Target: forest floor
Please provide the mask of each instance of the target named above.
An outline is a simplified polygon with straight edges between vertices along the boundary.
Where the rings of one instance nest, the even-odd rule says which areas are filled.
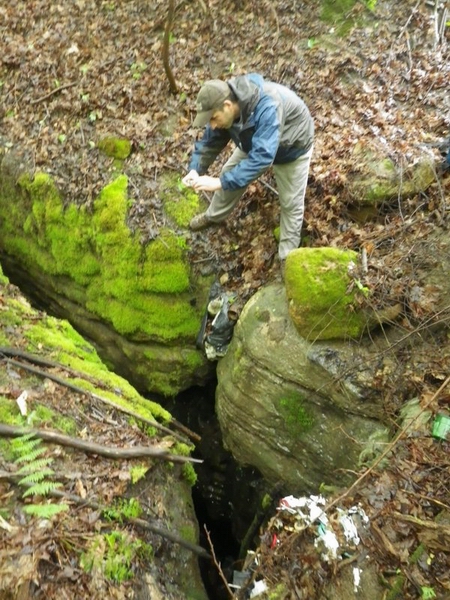
[[[426,192],[408,199],[394,199],[374,220],[361,222],[353,218],[346,189],[347,178],[356,170],[352,152],[357,144],[380,148],[404,170],[426,154],[440,164],[439,146],[450,134],[449,83],[450,79],[448,2],[375,2],[371,11],[362,3],[271,0],[179,1],[171,29],[170,62],[178,90],[172,94],[161,59],[168,3],[161,0],[75,0],[69,3],[12,0],[0,8],[0,32],[3,50],[0,60],[0,141],[8,147],[22,146],[33,169],[46,171],[54,177],[66,201],[89,206],[113,173],[113,162],[98,151],[97,142],[107,134],[131,139],[134,151],[123,167],[129,178],[130,207],[129,224],[145,243],[156,237],[165,223],[158,192],[158,177],[167,170],[184,176],[198,131],[192,128],[196,95],[202,81],[256,71],[295,90],[309,106],[317,130],[307,195],[304,231],[305,244],[367,250],[376,275],[368,282],[380,307],[399,302],[404,306],[402,325],[412,336],[432,315],[433,301],[426,293],[415,303],[410,293],[415,270],[416,244],[426,249],[426,235],[436,227],[448,226],[449,175],[436,173],[436,180]],[[342,500],[345,504],[362,502],[378,534],[363,540],[388,585],[399,585],[397,595],[387,591],[386,598],[450,598],[450,527],[446,521],[450,508],[448,444],[430,437],[430,424],[398,441],[384,470],[374,470]],[[227,222],[211,231],[188,235],[192,262],[208,272],[215,271],[228,290],[237,292],[242,303],[261,286],[277,276],[276,245],[272,232],[277,224],[278,206],[273,178],[269,172],[251,186]],[[400,389],[385,389],[386,411],[395,431],[399,408],[404,397],[416,397],[432,416],[450,402],[448,344],[437,338],[428,362]],[[335,575],[332,568],[318,569],[315,548],[298,533],[296,539],[310,568],[291,578],[290,598],[319,598],[324,582]],[[283,535],[279,535],[275,554],[266,556],[262,566],[269,580],[282,580],[294,541],[283,545]],[[348,5],[345,23],[333,16],[333,5]],[[423,543],[426,551],[411,563],[411,555]],[[437,515],[445,521],[437,528]],[[440,321],[448,323],[448,313]]]

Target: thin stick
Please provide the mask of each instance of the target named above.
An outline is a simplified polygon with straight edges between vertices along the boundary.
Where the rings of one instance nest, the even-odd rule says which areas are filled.
[[[65,89],[75,86],[79,82],[73,82],[61,86],[55,89],[43,96],[37,99],[30,101],[30,104],[33,105],[41,102],[45,100],[55,94]]]
[[[221,568],[221,564],[217,561],[213,545],[210,536],[205,524],[204,528],[210,548],[213,561],[218,571],[221,578],[224,583],[230,597],[232,599],[235,597],[234,594],[230,588]]]
[[[175,462],[183,463],[187,462],[202,463],[202,459],[197,459],[186,456],[171,455],[164,449],[156,447],[137,446],[130,448],[114,448],[68,436],[48,430],[33,429],[11,426],[0,423],[0,436],[7,437],[18,437],[29,434],[55,444],[74,448],[87,453],[100,455],[112,459],[126,459],[142,457],[150,457]]]

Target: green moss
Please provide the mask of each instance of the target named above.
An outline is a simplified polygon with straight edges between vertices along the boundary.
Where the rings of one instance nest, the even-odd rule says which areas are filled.
[[[321,19],[327,23],[334,25],[336,34],[340,36],[345,36],[356,24],[355,20],[348,16],[356,2],[356,0],[322,0]]]
[[[68,435],[74,435],[77,431],[77,427],[76,423],[73,419],[66,417],[47,407],[39,404],[34,407],[27,419],[27,424],[31,426],[40,426],[46,424],[52,428],[63,432]]]
[[[125,499],[119,498],[114,502],[113,506],[107,508],[103,510],[102,515],[106,520],[115,521],[122,523],[129,519],[139,518],[143,513],[142,507],[136,498]]]
[[[280,227],[278,226],[273,230],[273,234],[276,242],[279,243],[280,239]]]
[[[131,466],[130,471],[131,482],[134,486],[137,482],[144,478],[150,467],[144,464],[138,464],[136,465]]]
[[[113,531],[106,534],[97,536],[93,539],[87,551],[82,553],[80,557],[80,565],[83,570],[89,573],[94,571],[99,571],[103,573],[105,577],[117,583],[129,580],[133,577],[133,565],[142,558],[148,560],[152,555],[152,547],[138,539],[134,539],[128,534],[118,531]]]
[[[97,146],[103,153],[109,157],[114,158],[120,160],[125,160],[130,155],[132,146],[130,141],[126,139],[109,136],[104,138],[98,142]]]
[[[30,197],[31,211],[25,215],[17,216],[17,222],[25,222],[23,238],[11,226],[11,235],[5,234],[4,247],[19,256],[30,268],[36,263],[47,274],[66,277],[65,292],[69,297],[75,294],[70,284],[70,279],[84,289],[82,296],[88,310],[111,323],[120,334],[129,335],[141,332],[157,341],[170,342],[177,339],[191,339],[196,336],[201,316],[190,302],[192,296],[189,265],[184,256],[186,241],[167,229],[162,231],[157,239],[144,248],[130,232],[126,223],[128,205],[126,176],[120,176],[104,188],[95,203],[93,213],[89,214],[73,205],[64,210],[58,193],[50,177],[41,173],[32,180],[23,177],[20,184]],[[5,221],[12,219],[4,212]],[[0,203],[0,214],[4,204]],[[81,298],[78,291],[77,302]]]
[[[181,183],[180,177],[176,174],[168,173],[162,179],[160,190],[160,195],[166,213],[178,227],[187,228],[191,219],[201,210],[205,208],[205,203],[200,201],[198,194],[188,187]]]
[[[149,420],[157,419],[166,422],[171,421],[171,415],[157,403],[142,397],[126,380],[108,370],[92,346],[85,341],[71,326],[67,321],[59,320],[49,316],[44,316],[39,320],[33,320],[31,325],[24,330],[25,335],[29,342],[28,351],[44,353],[56,361],[90,377],[92,381],[71,376],[66,380],[81,388],[98,395],[140,415]]]
[[[281,583],[275,586],[275,588],[268,592],[268,600],[283,600],[289,595],[287,590],[285,584]]]
[[[305,398],[299,394],[290,394],[290,395],[283,397],[278,400],[278,410],[284,420],[287,431],[291,437],[297,437],[309,431],[315,425],[315,420],[312,414],[305,406]]]
[[[0,396],[0,422],[9,425],[19,426],[24,424],[25,420],[22,416],[16,402],[3,396]]]
[[[357,263],[358,255],[353,251],[334,248],[301,248],[290,253],[287,258],[285,278],[286,290],[289,301],[289,312],[300,334],[307,339],[328,339],[360,336],[367,324],[367,319],[363,311],[354,309],[355,294],[359,293],[357,287],[348,293],[348,287],[351,280],[348,274],[348,267],[351,262]]]
[[[9,283],[9,281],[8,279],[4,274],[0,263],[0,285],[5,285]]]
[[[190,463],[185,463],[182,468],[182,470],[183,476],[187,483],[192,487],[196,484],[197,480],[197,474],[195,471],[194,466]]]
[[[170,374],[166,368],[153,376],[158,387],[147,387],[165,395],[174,395],[180,390],[180,374],[184,378],[204,365],[204,357],[195,350],[185,355],[177,350],[195,340],[200,325],[204,303],[210,283],[205,279],[193,279],[186,255],[187,240],[167,228],[162,230],[157,238],[144,247],[139,237],[132,234],[127,225],[129,202],[127,195],[127,178],[121,175],[103,189],[89,211],[71,204],[66,209],[49,175],[38,173],[33,180],[25,176],[20,179],[22,194],[18,191],[18,202],[12,202],[3,196],[0,202],[1,244],[5,251],[14,254],[25,269],[35,274],[57,293],[61,291],[69,301],[84,307],[100,320],[110,325],[122,336],[169,349],[179,360],[177,367]],[[30,337],[30,346],[37,343]],[[171,356],[164,357],[174,363]],[[150,371],[147,367],[146,380]]]
[[[180,527],[179,533],[182,539],[193,544],[197,544],[198,541],[196,528],[191,524],[187,524]]]

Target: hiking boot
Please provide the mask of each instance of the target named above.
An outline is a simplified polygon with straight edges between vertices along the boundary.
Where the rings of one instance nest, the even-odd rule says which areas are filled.
[[[206,228],[214,224],[205,213],[200,213],[191,219],[189,224],[189,228],[193,231],[198,231]]]

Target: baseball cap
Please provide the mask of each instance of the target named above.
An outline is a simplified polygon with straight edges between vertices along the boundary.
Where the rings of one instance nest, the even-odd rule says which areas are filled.
[[[201,88],[197,96],[196,105],[197,114],[193,124],[194,127],[203,127],[209,122],[214,112],[222,107],[224,101],[229,97],[230,89],[227,83],[221,80],[208,80]]]

